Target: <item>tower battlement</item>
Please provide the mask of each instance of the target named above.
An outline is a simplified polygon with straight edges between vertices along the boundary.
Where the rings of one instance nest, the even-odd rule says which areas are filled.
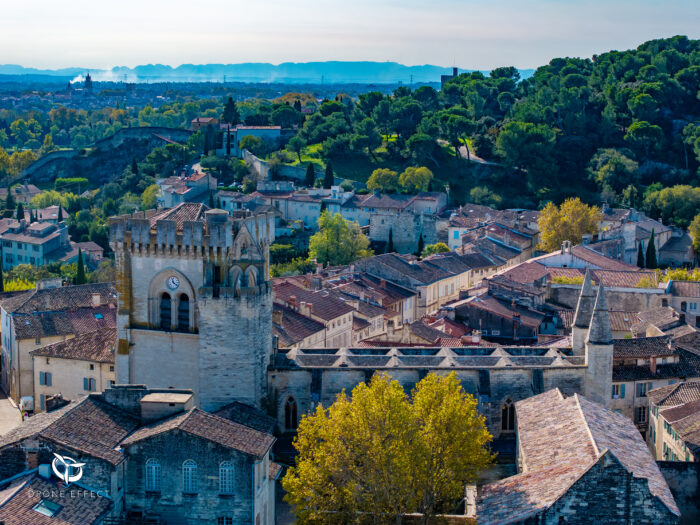
[[[247,230],[255,243],[262,245],[271,243],[270,223],[275,217],[269,212],[233,217],[223,210],[209,209],[200,204],[185,203],[168,210],[152,210],[114,217],[110,218],[110,244],[115,251],[127,251],[144,256],[165,256],[207,258],[231,257],[240,258],[246,253],[235,253],[236,241],[242,230]]]

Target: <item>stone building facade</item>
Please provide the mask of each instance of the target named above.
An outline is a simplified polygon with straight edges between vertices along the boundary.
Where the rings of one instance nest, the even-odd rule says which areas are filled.
[[[110,241],[115,253],[119,299],[117,318],[118,339],[116,361],[117,384],[143,384],[158,388],[192,388],[196,404],[207,410],[216,409],[234,400],[261,407],[266,391],[266,371],[272,346],[271,335],[272,299],[268,282],[269,262],[269,246],[274,240],[274,215],[270,213],[252,214],[245,212],[233,217],[223,210],[212,210],[201,204],[184,203],[174,208],[112,218],[110,222]]]

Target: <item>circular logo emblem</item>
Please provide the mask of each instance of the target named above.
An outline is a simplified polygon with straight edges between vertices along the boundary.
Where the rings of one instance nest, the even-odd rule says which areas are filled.
[[[62,480],[68,485],[81,479],[83,474],[82,468],[86,463],[79,463],[74,459],[67,456],[62,456],[58,454],[54,453],[55,457],[52,462],[52,470],[57,477]]]
[[[168,280],[168,287],[173,290],[177,289],[178,288],[180,283],[179,278],[175,276],[171,276]]]

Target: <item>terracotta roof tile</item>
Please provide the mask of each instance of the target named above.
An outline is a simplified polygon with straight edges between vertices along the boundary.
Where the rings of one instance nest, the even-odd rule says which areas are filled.
[[[114,353],[117,337],[117,333],[116,328],[107,328],[102,330],[78,335],[68,340],[52,344],[38,349],[30,353],[35,356],[42,356],[66,359],[72,359],[90,361],[105,363],[115,363]]]
[[[209,413],[196,408],[184,413],[139,429],[121,443],[125,447],[162,433],[171,431],[176,429],[202,438],[228,448],[234,449],[256,457],[263,457],[271,448],[275,440],[272,435]]]

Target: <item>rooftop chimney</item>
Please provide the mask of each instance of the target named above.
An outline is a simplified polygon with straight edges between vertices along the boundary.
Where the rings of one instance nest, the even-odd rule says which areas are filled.
[[[654,375],[657,373],[656,365],[657,365],[656,361],[656,357],[652,356],[651,358],[650,356],[649,366],[651,374]]]
[[[101,305],[101,297],[100,293],[92,293],[92,305],[96,307]]]
[[[281,326],[283,321],[283,313],[281,309],[273,309],[272,318],[272,323]]]

